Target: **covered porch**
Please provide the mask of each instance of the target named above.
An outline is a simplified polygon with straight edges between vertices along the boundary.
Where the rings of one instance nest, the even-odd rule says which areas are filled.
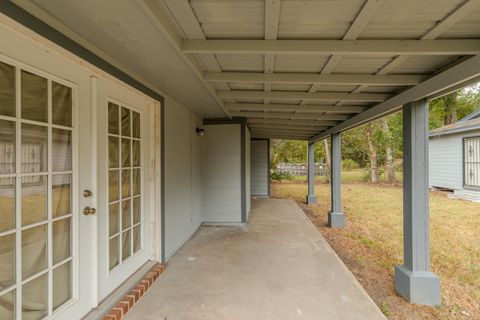
[[[166,273],[161,277],[127,315],[125,319],[314,319],[321,315],[322,319],[386,319],[381,312],[297,204],[292,200],[268,199],[257,199],[252,202],[252,210],[248,224],[238,227],[204,226],[170,259]]]
[[[441,304],[440,279],[430,271],[428,184],[428,101],[480,80],[480,0],[427,1],[363,0],[328,1],[312,0],[137,0],[109,1],[9,0],[0,5],[0,158],[3,162],[0,171],[0,249],[0,320],[45,319],[80,319],[105,308],[105,301],[119,293],[148,263],[161,263],[171,268],[137,308],[131,309],[130,319],[146,317],[190,318],[255,318],[290,319],[301,316],[350,319],[375,319],[383,316],[294,202],[274,200],[251,201],[251,197],[269,197],[270,141],[275,138],[309,141],[309,185],[307,203],[317,202],[313,181],[314,143],[331,138],[332,165],[330,227],[343,228],[349,213],[343,211],[340,191],[341,135],[347,130],[403,109],[404,191],[404,260],[395,270],[396,291],[409,302],[430,305]]]

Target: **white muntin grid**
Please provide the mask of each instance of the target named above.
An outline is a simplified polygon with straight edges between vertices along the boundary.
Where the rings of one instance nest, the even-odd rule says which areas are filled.
[[[14,279],[13,284],[0,290],[0,298],[13,293],[15,319],[22,320],[22,287],[41,277],[47,276],[46,306],[45,317],[49,317],[66,308],[76,300],[78,287],[77,270],[77,255],[78,251],[77,244],[77,213],[78,201],[75,196],[77,192],[76,182],[77,178],[77,169],[76,156],[77,152],[76,115],[76,99],[77,89],[75,85],[4,56],[0,56],[0,62],[14,67],[15,81],[15,116],[8,116],[0,115],[0,120],[7,121],[14,124],[15,164],[15,173],[0,174],[0,178],[13,178],[15,224],[12,229],[0,232],[0,237],[15,235],[14,260]],[[21,90],[22,71],[44,78],[47,83],[47,122],[22,119]],[[26,125],[33,125],[37,128],[46,128],[46,154],[42,160],[47,166],[36,172],[22,172],[22,158],[26,158],[22,151],[22,128]],[[23,278],[22,261],[22,234],[40,227],[46,228],[46,249],[47,253],[46,268],[42,268]],[[46,179],[46,195],[46,209],[46,217],[41,220],[30,224],[22,225],[22,179],[39,181],[44,185]],[[52,123],[52,82],[71,88],[72,98],[71,127]],[[70,135],[70,149],[71,169],[64,171],[54,171],[52,161],[52,133],[54,129],[63,130]],[[57,217],[53,217],[52,182],[54,177],[64,176],[69,175],[70,189],[70,205],[71,212]],[[70,275],[70,298],[53,311],[53,273],[57,268],[65,266],[69,263]],[[69,255],[60,261],[53,262],[53,235],[52,231],[54,223],[67,220],[69,224]],[[38,177],[38,179],[27,179],[31,178]]]
[[[107,199],[109,212],[107,228],[108,236],[108,244],[109,258],[111,255],[110,251],[115,249],[112,247],[116,245],[117,261],[112,266],[110,260],[108,266],[109,272],[113,272],[122,265],[125,261],[134,256],[141,250],[143,237],[142,233],[143,203],[142,183],[143,179],[142,160],[143,142],[141,133],[142,129],[143,115],[140,111],[119,101],[109,98],[107,101],[107,142],[108,147],[106,151],[108,161],[107,194],[109,199],[111,191],[110,175],[117,172],[117,199],[112,201]],[[117,119],[118,133],[111,133],[109,129],[110,113],[110,105],[117,110]],[[110,167],[110,139],[116,139],[118,166]],[[117,221],[118,229],[112,234],[110,234],[111,217],[110,214],[111,207],[117,205]],[[122,111],[128,112],[128,118],[129,134],[124,134],[122,122]],[[128,144],[129,160],[129,164],[123,166],[123,143]],[[134,137],[134,130],[133,116],[135,113],[139,118],[138,137]],[[128,208],[129,212],[128,216],[130,220],[127,225],[124,222],[124,205],[128,200]],[[138,163],[134,165],[134,144],[138,144]],[[133,214],[135,203],[139,211],[139,219],[135,223]],[[138,186],[138,191],[134,194],[134,172],[137,172]],[[128,173],[128,193],[124,195],[124,178]],[[124,252],[123,243],[125,237],[127,237],[128,253]],[[139,246],[135,249],[135,234],[137,233],[140,240]]]

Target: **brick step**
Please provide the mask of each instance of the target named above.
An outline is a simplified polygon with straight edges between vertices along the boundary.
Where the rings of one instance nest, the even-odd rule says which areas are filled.
[[[159,277],[165,270],[165,266],[162,264],[158,264],[153,267],[143,279],[138,282],[136,286],[117,303],[103,318],[103,320],[121,320],[128,312],[142,297]]]

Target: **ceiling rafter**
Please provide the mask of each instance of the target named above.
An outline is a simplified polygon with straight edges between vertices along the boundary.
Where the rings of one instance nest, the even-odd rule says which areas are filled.
[[[354,101],[380,102],[390,97],[392,95],[380,93],[360,93],[356,94],[341,92],[320,92],[310,93],[294,91],[277,91],[271,92],[239,90],[232,90],[230,91],[217,91],[218,98],[223,99],[228,99],[232,98],[237,99],[266,99],[299,100],[335,101],[339,100]]]
[[[281,0],[265,0],[265,13],[264,40],[276,40],[278,35],[278,31],[280,15]],[[264,54],[264,73],[269,74],[274,73],[275,56],[272,54]],[[264,91],[268,92],[271,91],[272,84],[269,82],[264,82]],[[264,103],[267,104],[270,102],[269,99],[264,99]]]
[[[328,74],[306,73],[266,73],[244,72],[205,72],[204,76],[204,80],[208,82],[237,82],[260,83],[285,83],[314,84],[345,85],[351,85],[364,84],[382,86],[415,85],[426,79],[426,76],[417,74],[387,75],[351,74]]]
[[[324,120],[337,120],[342,121],[348,119],[351,115],[339,114],[326,114],[324,115],[316,113],[285,113],[263,112],[244,112],[232,111],[231,114],[235,117],[262,117],[268,119],[276,118],[277,119],[301,119]]]
[[[451,12],[447,14],[445,18],[440,21],[432,28],[425,34],[419,40],[434,40],[460,20],[475,9],[480,6],[480,0],[467,0],[462,3]],[[376,75],[386,75],[407,60],[410,56],[399,55],[394,58],[377,72]],[[369,86],[365,84],[362,84],[352,91],[352,93],[358,93],[366,89]]]
[[[186,39],[207,39],[188,0],[164,0],[165,5],[167,6],[170,12],[175,18],[175,20],[182,31]],[[209,53],[203,54],[204,53],[196,55],[204,67],[209,72],[221,72],[221,68],[214,54]],[[222,90],[229,90],[230,88],[227,83],[218,84]]]
[[[276,119],[254,118],[248,118],[247,121],[249,123],[255,123],[272,124],[289,125],[293,125],[316,126],[333,126],[337,125],[340,121],[322,120],[314,120],[292,119]]]
[[[283,125],[267,124],[263,124],[251,123],[250,122],[249,127],[253,129],[253,128],[258,129],[256,128],[273,129],[291,131],[296,131],[301,132],[308,131],[306,132],[326,130],[330,127],[327,126],[312,126],[290,125]]]
[[[261,133],[263,134],[252,134],[253,139],[254,138],[263,139],[272,139],[291,140],[299,140],[304,141],[309,139],[310,137],[311,136],[298,137],[285,135],[275,134],[265,134]]]
[[[423,82],[400,93],[370,108],[362,113],[356,115],[330,129],[311,138],[309,142],[314,142],[326,138],[330,134],[341,132],[370,121],[384,116],[396,111],[406,103],[424,98],[458,85],[467,83],[473,79],[478,79],[480,76],[480,55],[476,55],[434,76]]]
[[[300,131],[285,130],[281,129],[269,128],[250,127],[251,132],[271,132],[282,133],[292,135],[297,135],[301,136],[310,135],[314,135],[314,134],[319,131],[314,130],[304,131],[306,130]]]
[[[158,5],[155,0],[137,0],[137,4],[157,29],[180,55],[194,73],[200,80],[205,87],[212,95],[227,116],[230,116],[227,110],[225,109],[223,101],[218,98],[215,93],[216,89],[210,84],[203,80],[204,69],[193,56],[183,54],[182,50],[183,42],[184,41],[178,34],[174,27],[170,22],[168,18],[161,8]]]
[[[359,35],[364,29],[382,5],[384,1],[382,0],[367,0],[362,8],[357,15],[347,31],[344,36],[342,40],[353,40],[357,39]],[[323,68],[320,74],[328,74],[332,73],[335,67],[342,58],[342,55],[332,55],[327,62]],[[319,89],[319,84],[315,83],[310,87],[308,92],[315,92]],[[302,101],[302,104],[306,104],[306,101]]]
[[[299,112],[297,113],[306,112],[314,112],[323,113],[327,112],[334,113],[359,113],[365,110],[367,108],[363,106],[346,106],[348,105],[340,106],[325,106],[321,105],[317,106],[313,105],[303,106],[287,104],[272,104],[264,105],[266,104],[244,103],[226,103],[225,106],[229,111],[237,111],[241,110],[256,111],[276,111]]]
[[[298,134],[298,133],[289,132],[273,131],[269,130],[267,131],[251,131],[251,134],[254,135],[279,135],[287,137],[305,138],[307,139],[313,135],[315,133],[302,133]]]
[[[411,55],[473,55],[480,54],[480,39],[451,39],[429,40],[309,40],[241,40],[184,40],[183,45],[183,52],[188,54],[195,53],[242,54],[330,54],[353,55],[400,55],[404,54]]]

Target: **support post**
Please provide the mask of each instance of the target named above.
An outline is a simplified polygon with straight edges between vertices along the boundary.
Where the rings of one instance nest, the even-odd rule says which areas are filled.
[[[306,202],[308,205],[317,203],[317,200],[314,189],[314,176],[315,178],[314,171],[314,144],[309,142],[308,147],[308,194],[306,198]]]
[[[342,211],[341,202],[341,133],[336,133],[331,135],[331,203],[331,210],[328,214],[328,225],[333,228],[340,228],[345,226],[345,216]]]
[[[403,186],[403,216],[404,248],[404,264],[395,268],[395,288],[398,293],[411,303],[430,305],[440,305],[441,300],[440,289],[440,279],[430,271],[429,250],[429,201],[428,178],[428,103],[426,99],[406,104],[403,108],[403,136],[404,162],[403,175],[404,179]]]

